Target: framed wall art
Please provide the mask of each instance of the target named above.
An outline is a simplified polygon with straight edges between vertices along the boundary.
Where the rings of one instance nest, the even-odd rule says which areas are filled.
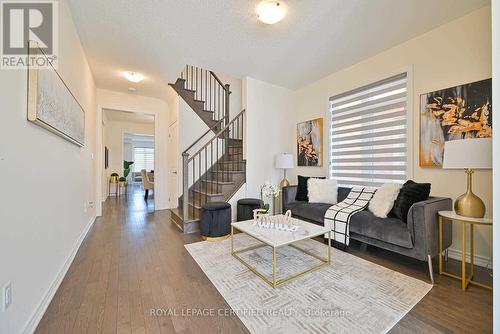
[[[38,68],[35,66],[28,66],[28,120],[54,133],[79,146],[83,146],[85,141],[85,112],[53,66],[46,68]],[[44,56],[43,51],[34,44],[30,43],[29,52],[30,55]]]
[[[307,166],[322,167],[323,141],[323,118],[315,119],[300,123],[297,126],[297,155],[298,159],[297,164],[299,166]]]
[[[443,167],[444,145],[446,141],[471,138],[487,138],[492,136],[492,79],[487,79],[480,81],[474,82],[428,93],[421,95],[420,110],[420,128],[419,161],[420,167]]]

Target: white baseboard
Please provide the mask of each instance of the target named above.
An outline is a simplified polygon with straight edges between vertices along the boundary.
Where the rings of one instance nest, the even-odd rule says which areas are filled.
[[[34,332],[39,323],[53,298],[67,272],[75,257],[80,246],[90,230],[94,223],[97,217],[93,217],[87,224],[79,237],[76,242],[71,252],[64,263],[61,269],[52,283],[44,295],[41,301],[26,324],[22,333],[30,334]]]
[[[480,255],[474,255],[474,264],[478,266],[485,267],[487,267],[490,263],[491,265],[491,258],[489,257],[484,256]],[[448,257],[457,260],[461,261],[462,259],[462,254],[461,250],[453,249],[452,248],[448,248]],[[470,253],[466,251],[466,262],[470,263]]]

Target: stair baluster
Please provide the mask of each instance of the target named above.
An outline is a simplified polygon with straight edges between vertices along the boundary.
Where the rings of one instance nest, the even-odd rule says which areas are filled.
[[[214,72],[195,67],[190,65],[186,65],[175,84],[170,84],[174,89],[210,128],[182,153],[182,195],[179,199],[179,220],[183,223],[185,233],[195,232],[194,230],[186,231],[186,226],[199,219],[199,210],[204,203],[219,200],[228,201],[246,180],[245,163],[242,154],[244,133],[243,129],[245,110],[242,111],[230,121],[230,85],[222,83]],[[193,154],[189,153],[198,150]]]

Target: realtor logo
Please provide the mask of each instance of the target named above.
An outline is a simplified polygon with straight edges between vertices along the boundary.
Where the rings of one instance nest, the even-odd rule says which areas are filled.
[[[12,68],[17,69],[29,66],[43,67],[47,67],[51,64],[55,66],[58,42],[57,36],[58,30],[58,5],[57,1],[50,1],[44,0],[37,1],[3,0],[1,3],[1,69]],[[36,53],[30,51],[28,45],[36,46]]]

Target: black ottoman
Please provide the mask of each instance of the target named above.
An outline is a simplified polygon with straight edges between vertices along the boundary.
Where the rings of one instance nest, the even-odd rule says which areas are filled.
[[[210,202],[203,205],[201,209],[200,222],[200,229],[203,239],[208,240],[215,240],[229,237],[231,230],[231,204],[224,202]]]
[[[242,221],[249,220],[253,219],[253,210],[258,209],[263,205],[263,201],[259,199],[249,198],[245,199],[241,199],[237,201],[237,221]]]

